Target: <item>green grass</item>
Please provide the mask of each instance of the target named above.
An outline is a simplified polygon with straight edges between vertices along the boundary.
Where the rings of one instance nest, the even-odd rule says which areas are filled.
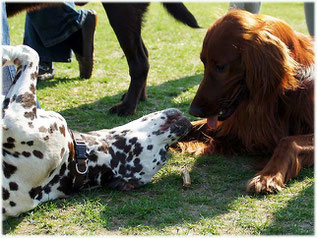
[[[171,153],[169,163],[145,186],[132,192],[122,192],[104,188],[83,191],[69,198],[57,200],[45,203],[17,218],[9,219],[3,223],[3,233],[14,235],[26,234],[93,235],[200,235],[224,234],[241,235],[268,235],[272,234],[305,235],[314,235],[314,169],[305,169],[301,171],[298,178],[289,182],[288,186],[277,195],[251,196],[245,192],[245,184],[257,171],[252,168],[256,158],[242,156],[230,158],[218,156],[196,156]],[[160,4],[156,3],[151,4],[143,30],[143,39],[149,51],[151,67],[148,78],[148,101],[139,103],[136,115],[122,118],[108,113],[108,109],[120,100],[121,95],[126,91],[130,81],[125,57],[110,26],[100,3],[90,3],[84,8],[92,8],[99,12],[95,43],[95,64],[93,76],[90,80],[80,80],[76,59],[71,63],[55,63],[56,78],[38,85],[38,99],[43,108],[61,113],[67,119],[69,127],[82,131],[87,131],[118,126],[151,112],[171,107],[176,107],[183,111],[190,119],[195,120],[188,113],[188,108],[202,77],[203,66],[199,59],[199,55],[206,28],[212,24],[216,18],[227,11],[228,3],[185,3],[196,17],[203,29],[191,29],[178,23],[168,15]],[[263,3],[261,12],[284,19],[299,32],[307,33],[302,3],[272,3]],[[11,40],[13,45],[22,43],[25,15],[21,14],[9,20],[11,32]],[[193,185],[187,189],[182,188],[181,170],[185,167],[189,169]]]

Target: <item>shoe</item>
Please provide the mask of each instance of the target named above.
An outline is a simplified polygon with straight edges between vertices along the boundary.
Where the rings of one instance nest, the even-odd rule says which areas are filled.
[[[39,71],[37,80],[38,79],[40,81],[46,81],[54,78],[55,74],[55,71],[52,62],[40,62],[39,67]]]
[[[94,51],[94,35],[97,22],[97,13],[93,10],[88,10],[88,12],[85,20],[82,27],[79,31],[80,34],[81,32],[82,42],[82,51],[80,52],[73,49],[74,52],[77,60],[79,64],[80,76],[82,78],[88,79],[91,77],[93,69],[94,59],[93,55]]]

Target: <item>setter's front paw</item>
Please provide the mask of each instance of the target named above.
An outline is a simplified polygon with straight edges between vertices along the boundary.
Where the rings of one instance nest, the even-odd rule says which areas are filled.
[[[283,179],[282,175],[278,174],[277,175],[271,176],[258,175],[248,181],[247,188],[247,192],[255,194],[270,194],[279,192],[284,186]]]

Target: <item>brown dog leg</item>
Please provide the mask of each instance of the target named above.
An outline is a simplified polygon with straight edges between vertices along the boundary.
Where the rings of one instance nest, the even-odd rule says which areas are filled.
[[[314,161],[313,157],[314,149],[313,134],[306,135],[294,136],[286,137],[281,140],[275,150],[270,160],[263,170],[256,174],[255,177],[250,180],[247,185],[247,191],[251,193],[260,194],[276,193],[292,178],[297,176],[302,167],[309,167],[313,165]]]

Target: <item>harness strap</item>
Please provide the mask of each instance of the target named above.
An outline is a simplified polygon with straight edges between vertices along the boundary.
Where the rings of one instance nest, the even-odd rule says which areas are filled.
[[[75,178],[74,184],[74,188],[78,188],[77,189],[83,185],[85,180],[87,176],[88,167],[87,165],[88,159],[86,155],[86,150],[87,148],[85,143],[79,133],[73,130],[69,129],[69,131],[72,137],[74,145],[75,154],[74,165],[71,171],[71,172]]]

